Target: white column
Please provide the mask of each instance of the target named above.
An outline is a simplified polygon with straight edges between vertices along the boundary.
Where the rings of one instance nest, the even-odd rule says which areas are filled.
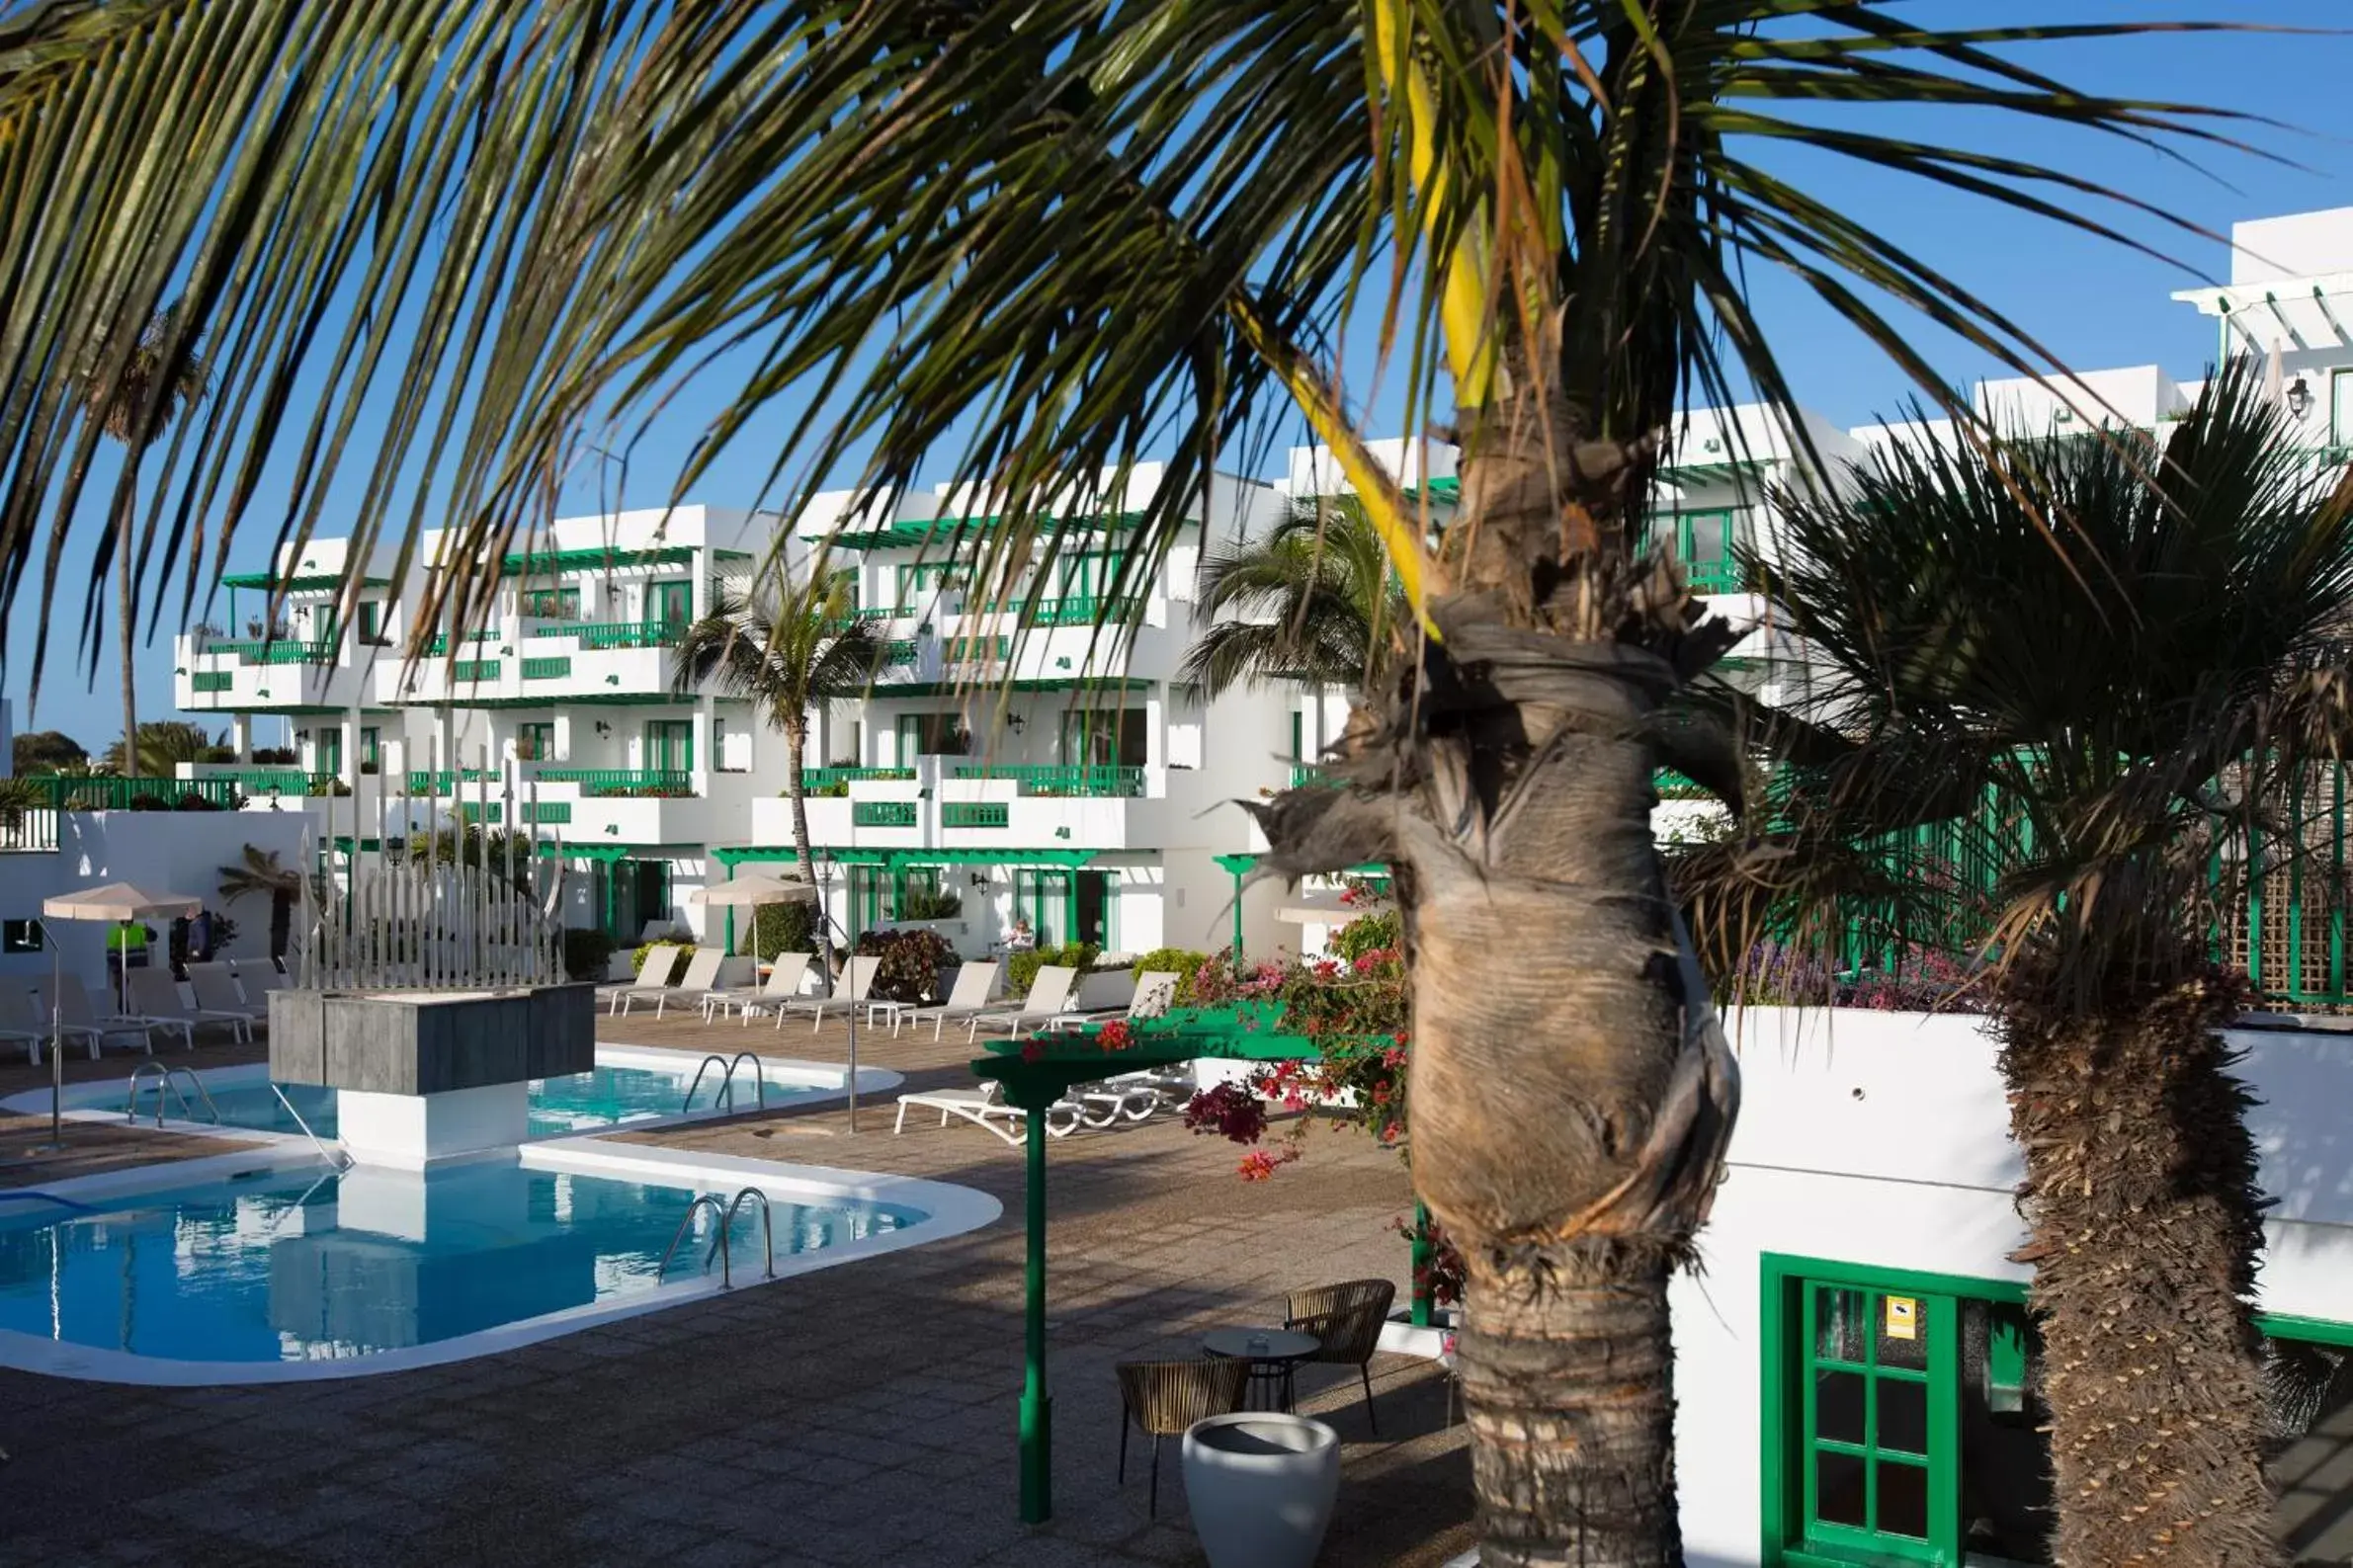
[[[250,766],[252,762],[252,733],[251,714],[239,710],[231,715],[231,736],[237,762],[241,765]]]

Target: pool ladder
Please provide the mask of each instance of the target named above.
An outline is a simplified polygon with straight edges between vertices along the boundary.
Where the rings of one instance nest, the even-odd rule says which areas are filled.
[[[736,1068],[748,1059],[752,1064],[759,1108],[765,1111],[765,1081],[760,1058],[755,1052],[746,1050],[737,1052],[732,1060],[715,1053],[706,1056],[682,1102],[681,1115],[691,1109],[692,1101],[711,1065],[717,1064],[722,1068],[722,1081],[713,1103],[715,1107],[722,1096],[729,1112],[733,1107],[733,1085]]]
[[[728,1238],[735,1215],[747,1201],[758,1201],[766,1256],[764,1277],[774,1279],[773,1219],[771,1201],[762,1190],[746,1186],[725,1205],[714,1193],[698,1195],[689,1207],[662,1258],[657,1274],[657,1285],[663,1280],[668,1266],[680,1243],[685,1240],[698,1213],[708,1206],[717,1222],[715,1238],[702,1265],[706,1274],[714,1257],[719,1260],[722,1272],[722,1288],[731,1288],[731,1252]]]
[[[129,1078],[126,1109],[126,1121],[136,1121],[136,1098],[142,1082],[151,1075],[158,1081],[158,1096],[155,1123],[159,1128],[163,1123],[165,1110],[164,1093],[167,1089],[178,1102],[184,1120],[195,1120],[194,1106],[178,1086],[177,1080],[183,1078],[194,1087],[213,1124],[220,1125],[223,1119],[204,1083],[192,1070],[183,1066],[170,1066],[151,1060],[139,1064]]]

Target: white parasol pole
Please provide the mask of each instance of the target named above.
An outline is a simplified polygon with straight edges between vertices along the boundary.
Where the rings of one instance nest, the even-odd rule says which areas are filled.
[[[44,914],[42,920],[42,935],[52,951],[52,985],[51,992],[52,1026],[51,1046],[52,1088],[51,1137],[48,1152],[61,1152],[62,1041],[61,1013],[61,952]]]

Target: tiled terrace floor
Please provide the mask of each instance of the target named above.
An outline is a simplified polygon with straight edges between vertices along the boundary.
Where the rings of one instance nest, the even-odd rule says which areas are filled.
[[[1187,1134],[1173,1116],[1051,1145],[1051,1308],[1055,1519],[1034,1529],[1015,1520],[1015,1404],[1021,1378],[1021,1156],[965,1124],[890,1135],[887,1099],[869,1107],[854,1137],[840,1110],[703,1123],[644,1140],[960,1182],[998,1196],[1008,1216],[966,1236],[676,1308],[497,1357],[418,1371],[296,1385],[182,1390],[120,1387],[0,1373],[0,1563],[351,1564],[998,1564],[1033,1567],[1198,1562],[1173,1443],[1163,1454],[1160,1522],[1147,1523],[1138,1443],[1125,1489],[1115,1486],[1117,1360],[1191,1355],[1204,1328],[1279,1318],[1285,1288],[1374,1273],[1403,1279],[1403,1247],[1387,1227],[1409,1200],[1398,1163],[1352,1134],[1317,1135],[1307,1158],[1265,1185],[1235,1180],[1233,1145]],[[1428,1363],[1383,1356],[1373,1365],[1383,1435],[1375,1441],[1343,1368],[1303,1374],[1302,1409],[1327,1413],[1346,1444],[1343,1490],[1324,1564],[1437,1565],[1469,1545],[1469,1469],[1462,1427],[1445,1428],[1443,1386]],[[35,1182],[218,1144],[69,1123],[67,1157],[32,1156],[46,1119],[0,1117],[0,1185]],[[601,1021],[605,1039],[694,1049],[718,1045],[840,1062],[844,1032],[651,1020]],[[861,1061],[906,1073],[911,1087],[967,1082],[964,1042],[861,1034]],[[0,1095],[46,1081],[20,1061],[0,1070]],[[200,1065],[254,1058],[256,1049],[208,1045]],[[71,1074],[122,1079],[129,1066],[113,1055]]]

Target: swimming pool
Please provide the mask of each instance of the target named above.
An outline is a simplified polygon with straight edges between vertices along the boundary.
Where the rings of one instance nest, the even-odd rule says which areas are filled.
[[[614,1127],[648,1127],[723,1114],[817,1105],[844,1098],[845,1069],[832,1064],[757,1058],[762,1085],[751,1082],[752,1060],[743,1061],[727,1094],[717,1064],[703,1074],[706,1056],[646,1047],[600,1044],[594,1071],[529,1083],[529,1135],[533,1138],[560,1137]],[[209,1102],[188,1089],[185,1073],[168,1090],[152,1075],[140,1082],[135,1099],[136,1117],[151,1127],[160,1102],[167,1124],[176,1130],[259,1132],[305,1141],[295,1115],[322,1139],[337,1137],[337,1090],[289,1084],[274,1092],[263,1064],[199,1071]],[[65,1113],[80,1119],[122,1118],[132,1100],[125,1080],[68,1085]],[[858,1082],[860,1094],[878,1094],[898,1086],[900,1074],[862,1066]],[[39,1090],[0,1101],[0,1109],[35,1114],[47,1113],[49,1091]],[[169,1053],[154,1059],[169,1067]]]
[[[938,1183],[579,1140],[528,1145],[517,1156],[416,1172],[362,1166],[340,1172],[283,1149],[215,1157],[0,1195],[0,1365],[112,1381],[179,1384],[271,1381],[383,1371],[487,1354],[718,1290],[720,1267],[704,1268],[719,1225],[708,1206],[699,1210],[663,1283],[656,1283],[660,1261],[697,1196],[759,1188],[771,1202],[776,1277],[782,1278],[968,1230],[998,1217],[999,1205],[986,1195]],[[767,1259],[756,1202],[737,1208],[726,1251],[735,1286],[762,1282]]]

